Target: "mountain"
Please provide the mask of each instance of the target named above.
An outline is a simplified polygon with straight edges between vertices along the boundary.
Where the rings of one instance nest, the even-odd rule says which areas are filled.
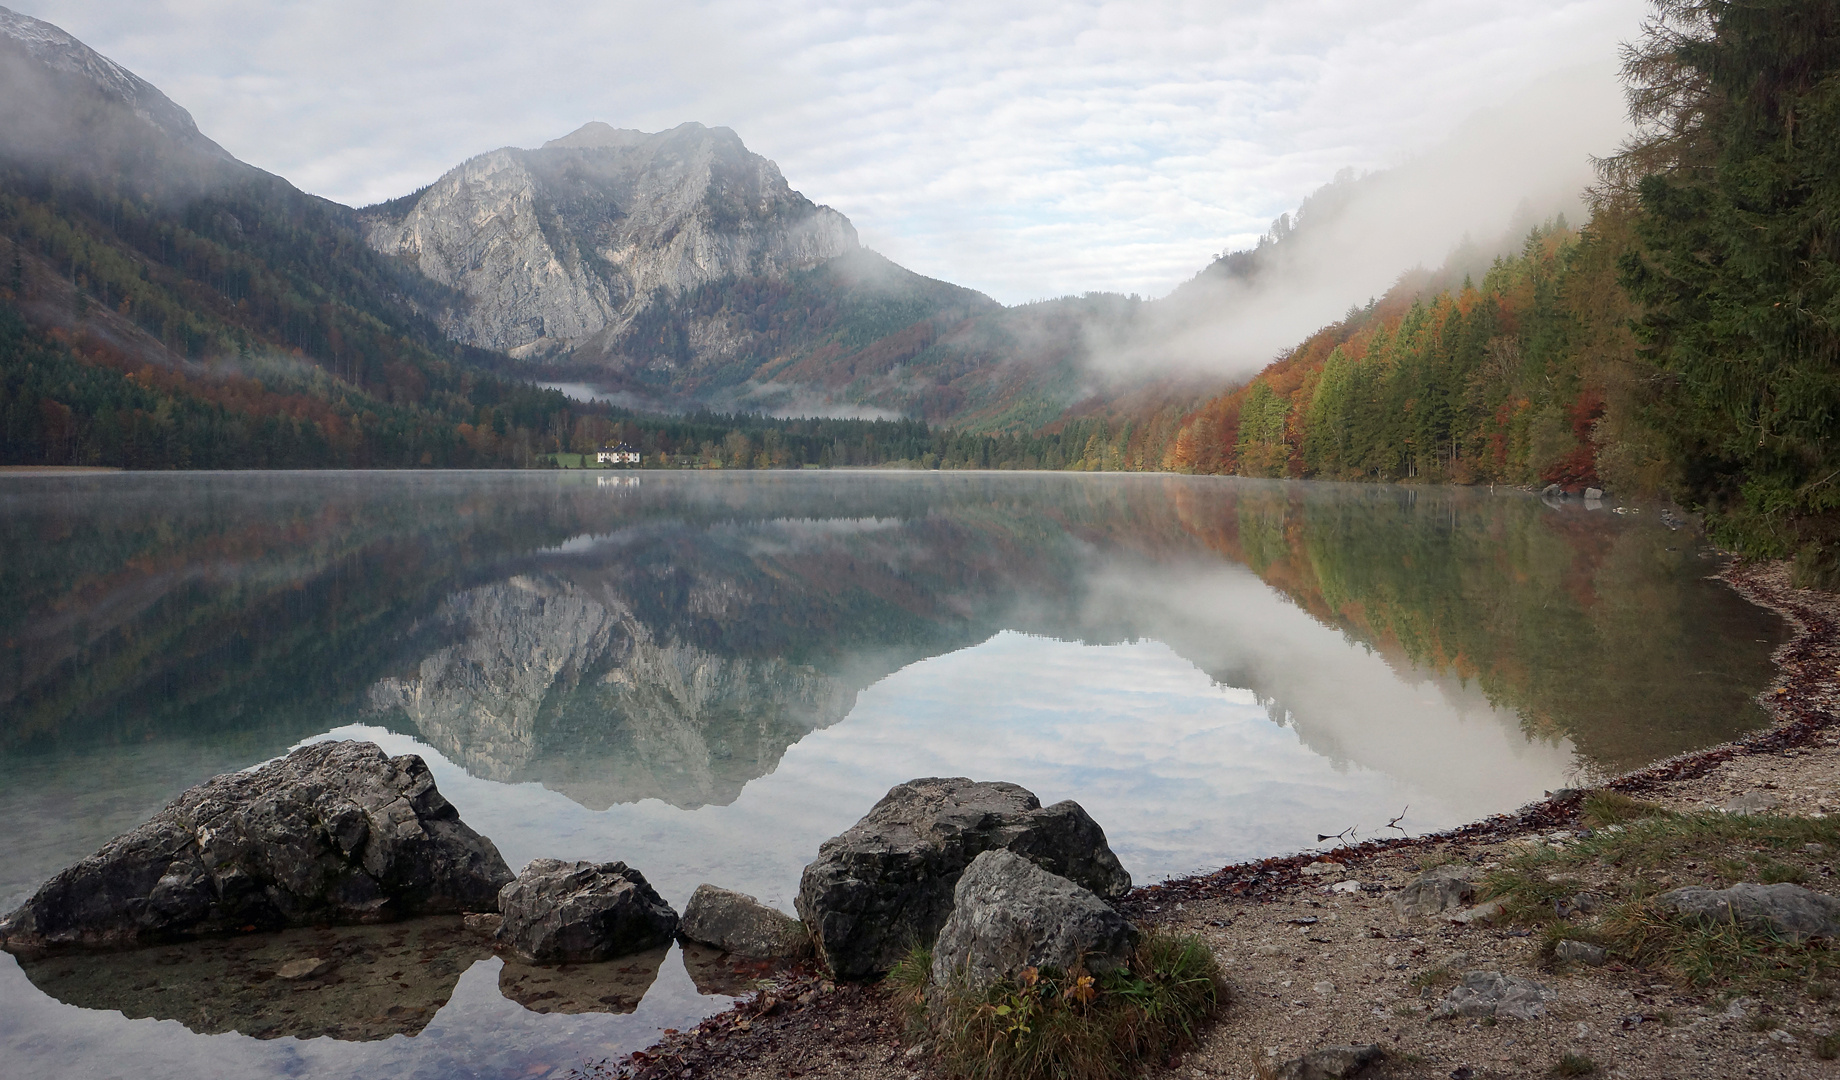
[[[488,375],[486,352],[455,345],[422,311],[450,301],[447,288],[369,249],[356,211],[300,191],[284,180],[237,160],[198,130],[188,113],[155,88],[52,25],[0,7],[0,91],[10,105],[0,122],[0,460],[31,464],[230,468],[529,463],[539,426],[568,403],[560,395]]]
[[[555,371],[662,405],[830,413],[853,408],[943,418],[924,392],[904,395],[888,387],[886,375],[968,318],[1002,310],[984,295],[912,273],[861,247],[848,218],[793,191],[774,163],[748,150],[733,131],[690,123],[656,134],[592,123],[534,150],[504,148],[467,160],[418,193],[365,209],[370,245],[454,291],[460,302],[433,306],[426,311],[452,337]]]
[[[370,209],[368,241],[379,251],[411,261],[428,278],[459,290],[466,303],[438,312],[438,322],[455,339],[527,358],[565,349],[611,363],[631,354],[624,341],[644,309],[710,283],[734,279],[779,280],[858,249],[855,231],[845,217],[792,191],[774,163],[748,151],[733,131],[690,123],[656,135],[591,123],[536,150],[504,148],[469,159],[420,192]],[[726,341],[710,340],[703,351],[721,354]]]

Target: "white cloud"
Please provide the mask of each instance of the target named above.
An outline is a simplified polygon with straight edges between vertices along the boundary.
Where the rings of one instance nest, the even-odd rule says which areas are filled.
[[[1433,144],[1475,109],[1501,102],[1548,71],[1584,64],[1607,68],[1640,19],[1640,0],[1418,0],[1382,5],[1343,0],[1225,3],[1002,0],[971,6],[924,2],[846,5],[805,0],[769,5],[713,0],[674,5],[449,2],[279,4],[247,0],[42,0],[29,8],[160,85],[233,153],[325,196],[356,204],[404,193],[471,155],[504,144],[533,146],[592,119],[655,131],[688,120],[733,127],[753,149],[777,160],[795,188],[850,215],[868,244],[921,272],[981,288],[1007,302],[1097,288],[1160,295],[1227,245],[1243,245],[1341,167],[1380,168]]]

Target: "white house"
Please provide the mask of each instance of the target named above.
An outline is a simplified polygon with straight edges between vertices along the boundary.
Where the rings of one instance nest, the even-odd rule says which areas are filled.
[[[616,446],[602,446],[597,452],[596,456],[598,464],[629,465],[639,465],[642,456],[640,451],[626,443],[622,442]]]

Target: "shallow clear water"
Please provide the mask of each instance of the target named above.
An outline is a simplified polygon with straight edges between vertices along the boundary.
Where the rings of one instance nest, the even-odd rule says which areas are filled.
[[[1432,830],[1517,806],[1565,783],[1726,739],[1764,720],[1750,698],[1766,681],[1781,622],[1706,578],[1716,567],[1692,537],[1647,514],[1544,504],[1525,495],[1149,476],[877,473],[669,474],[434,473],[0,476],[0,821],[0,905],[14,906],[47,877],[150,815],[184,787],[321,738],[361,738],[427,758],[443,792],[515,867],[535,856],[626,860],[679,907],[703,880],[749,892],[790,911],[801,866],[896,782],[925,774],[1009,780],[1088,808],[1138,882],[1316,845],[1319,834]],[[636,1048],[730,1000],[676,950],[640,965],[634,1012],[534,1012],[498,959],[448,949],[389,1013],[280,1012],[236,975],[278,963],[292,939],[226,959],[219,944],[85,967],[0,963],[0,1054],[10,1076],[538,1075]]]

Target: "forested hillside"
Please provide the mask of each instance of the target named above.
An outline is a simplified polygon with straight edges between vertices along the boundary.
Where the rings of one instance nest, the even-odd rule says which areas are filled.
[[[1840,266],[1840,3],[1660,0],[1642,40],[1628,49],[1625,76],[1637,134],[1603,168],[1589,221],[1578,229],[1559,219],[1529,234],[1519,254],[1498,260],[1478,281],[1454,269],[1406,275],[1388,295],[1312,336],[1242,386],[1181,417],[1159,461],[1120,458],[1121,466],[1264,476],[1605,488],[1629,496],[1670,496],[1705,511],[1718,538],[1757,556],[1795,555],[1805,577],[1834,581],[1840,543]],[[1126,425],[1113,424],[1103,435],[1113,446],[1125,441]]]

